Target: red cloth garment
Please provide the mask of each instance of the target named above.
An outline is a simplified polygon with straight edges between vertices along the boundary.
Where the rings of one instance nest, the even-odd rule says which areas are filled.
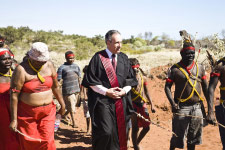
[[[0,150],[20,150],[19,146],[19,142],[17,133],[14,132],[10,130],[9,126],[10,124],[10,101],[9,90],[10,86],[8,85],[11,83],[0,83],[1,88],[0,93],[0,129]]]
[[[0,83],[0,88],[1,86],[0,90],[0,94],[7,93],[9,94],[10,84],[11,83]]]
[[[23,150],[56,150],[56,147],[54,141],[54,127],[56,111],[56,107],[54,103],[53,102],[50,104],[45,106],[41,106],[37,107],[31,106],[20,101],[18,104],[18,130],[24,134],[36,139],[41,139],[41,143],[40,141],[31,139],[24,136],[23,135],[19,135],[19,139],[21,148]]]
[[[150,120],[149,114],[146,112],[147,106],[146,108],[146,103],[145,103],[141,106],[136,105],[133,101],[133,106],[135,111],[140,114],[146,119]],[[141,118],[138,117],[137,119],[138,123],[138,127],[145,127],[143,128],[148,127],[149,127],[150,123],[151,122],[147,122]]]
[[[41,81],[37,79],[39,78],[36,78],[26,82],[26,84],[25,82],[21,91],[27,93],[37,93],[50,90],[52,86],[53,82],[52,78],[53,79],[51,76],[46,76],[48,77],[43,77],[45,78],[45,82],[43,83],[39,82]]]

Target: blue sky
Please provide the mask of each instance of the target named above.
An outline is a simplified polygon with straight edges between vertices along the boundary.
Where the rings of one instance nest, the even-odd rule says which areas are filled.
[[[111,29],[115,29],[119,30],[124,38],[128,38],[132,35],[136,36],[140,33],[148,32],[152,32],[154,36],[163,34],[161,33],[166,33],[171,39],[180,39],[178,33],[180,29],[185,29],[193,35],[198,31],[198,38],[216,33],[220,33],[225,27],[225,0],[145,0],[66,0],[0,0],[1,8],[0,19],[0,27],[15,26],[13,27],[27,26],[34,30],[43,30],[47,31],[52,30],[62,30],[66,34],[77,34],[92,37],[96,35],[105,35],[106,32]]]

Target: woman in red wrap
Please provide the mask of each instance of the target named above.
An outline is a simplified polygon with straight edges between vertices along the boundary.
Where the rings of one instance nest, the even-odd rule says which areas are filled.
[[[31,49],[28,53],[27,59],[25,59],[22,63],[18,65],[13,74],[11,82],[11,121],[10,128],[16,132],[20,132],[19,136],[20,146],[22,150],[54,150],[56,149],[54,141],[54,126],[56,110],[56,106],[53,102],[53,94],[61,105],[61,109],[59,112],[62,116],[65,112],[65,105],[61,96],[57,79],[57,74],[53,64],[49,59],[49,53],[47,45],[41,42],[37,42],[32,45]]]
[[[12,54],[8,49],[4,48],[0,48],[0,93],[0,135],[0,150],[19,150],[19,143],[17,134],[11,131],[10,131],[9,127],[10,121],[10,111],[9,107],[10,103],[10,98],[9,94],[10,86],[10,81],[12,74],[11,68],[12,62],[11,56]]]

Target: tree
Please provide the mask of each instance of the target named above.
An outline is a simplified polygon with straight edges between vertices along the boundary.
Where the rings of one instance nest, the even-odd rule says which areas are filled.
[[[152,38],[152,32],[145,32],[144,34],[146,42],[148,39],[150,41]]]
[[[168,41],[170,39],[168,35],[166,33],[162,33],[161,40],[162,38],[162,42],[164,42],[164,43]]]
[[[18,39],[19,39],[19,35],[16,29],[16,28],[13,27],[13,26],[9,26],[6,28],[1,28],[0,32],[5,39],[7,44],[10,44],[14,42]]]
[[[225,30],[224,28],[221,32],[222,38],[225,39]]]
[[[100,35],[94,35],[96,36],[90,39],[90,40],[93,44],[95,46],[99,47],[100,49],[105,47],[105,43],[104,36]]]

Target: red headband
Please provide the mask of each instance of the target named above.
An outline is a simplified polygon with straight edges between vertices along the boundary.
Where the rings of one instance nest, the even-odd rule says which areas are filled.
[[[138,63],[137,65],[133,65],[132,68],[139,68],[140,66]]]
[[[0,56],[5,55],[3,54],[7,53],[11,56],[13,56],[8,50],[4,50],[0,52]]]
[[[185,50],[191,50],[195,51],[195,48],[193,47],[184,47],[186,48],[182,48],[181,51],[182,52]]]
[[[70,54],[66,55],[66,57],[70,57],[75,55],[73,54]]]

